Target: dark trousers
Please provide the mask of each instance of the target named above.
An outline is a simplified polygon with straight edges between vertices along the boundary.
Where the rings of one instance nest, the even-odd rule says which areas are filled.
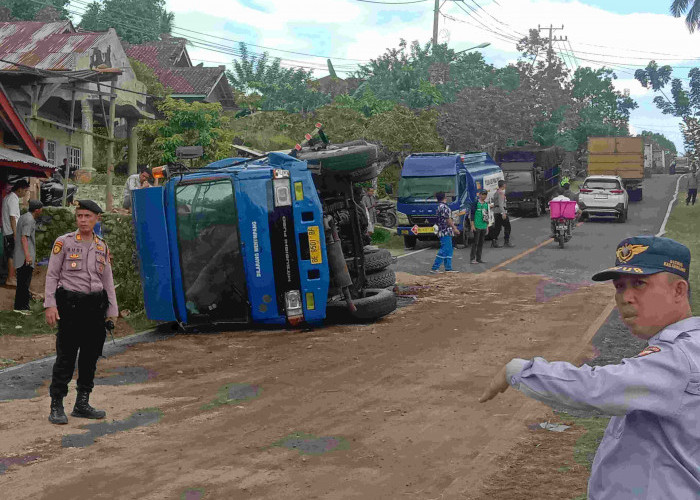
[[[33,271],[33,267],[25,264],[21,267],[17,268],[16,273],[17,284],[14,305],[14,310],[30,310],[30,286],[32,279]]]
[[[688,189],[688,192],[687,197],[685,202],[687,206],[688,205],[692,198],[692,205],[694,205],[697,197],[697,188],[695,189]]]
[[[495,226],[493,238],[495,240],[497,240],[500,234],[501,228],[505,229],[504,230],[504,239],[507,243],[510,239],[511,227],[510,220],[507,216],[504,219],[503,214],[497,213],[494,214],[495,220]]]
[[[94,386],[94,378],[97,360],[101,354],[106,335],[105,322],[105,315],[107,307],[107,297],[105,292],[92,293],[88,294],[69,291],[59,288],[56,293],[57,308],[60,316],[56,341],[56,359],[53,369],[52,380],[49,390],[51,397],[66,397],[68,390],[68,384],[72,378],[77,358],[79,371],[77,383],[78,392],[90,392]]]
[[[476,259],[478,261],[482,260],[482,252],[485,236],[488,229],[474,229],[474,240],[472,244],[471,251],[471,257],[470,257],[472,261]]]

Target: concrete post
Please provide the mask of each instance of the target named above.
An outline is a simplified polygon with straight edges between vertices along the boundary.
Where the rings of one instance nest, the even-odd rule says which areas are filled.
[[[129,119],[127,123],[128,149],[128,171],[129,175],[135,174],[137,173],[138,153],[138,145],[137,128],[138,120],[134,119]]]
[[[113,205],[113,198],[112,185],[114,170],[114,132],[116,116],[116,98],[113,96],[110,99],[108,131],[109,139],[107,154],[107,171],[106,194],[106,208],[107,212],[111,212]],[[114,96],[114,81],[112,81],[111,88],[111,92]]]
[[[91,179],[95,171],[93,165],[93,150],[94,140],[91,134],[79,134],[82,136],[81,167],[76,173],[76,177],[83,181],[87,181]],[[82,129],[88,132],[93,132],[93,112],[92,107],[86,99],[81,101],[82,119]]]

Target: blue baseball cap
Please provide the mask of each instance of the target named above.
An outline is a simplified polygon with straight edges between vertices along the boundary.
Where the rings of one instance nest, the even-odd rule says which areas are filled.
[[[690,250],[684,245],[669,238],[650,236],[638,236],[625,239],[617,246],[615,266],[596,273],[591,279],[595,281],[603,281],[615,279],[621,274],[636,275],[649,275],[661,272],[667,272],[679,275],[684,279],[688,281],[691,258]]]

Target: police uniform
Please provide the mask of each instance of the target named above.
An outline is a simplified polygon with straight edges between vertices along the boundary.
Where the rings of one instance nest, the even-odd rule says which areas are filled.
[[[538,357],[531,360],[513,359],[506,367],[507,379],[510,385],[524,394],[547,404],[578,410],[593,410],[612,417],[593,461],[588,494],[592,500],[623,499],[631,498],[648,500],[696,498],[700,491],[700,317],[691,317],[667,326],[650,339],[647,347],[633,358],[623,359],[620,364],[592,367],[585,365],[578,367],[566,362],[550,362]],[[625,240],[618,246],[616,266],[596,274],[593,279],[597,281],[613,279],[620,274],[645,275],[666,271],[675,273],[687,280],[691,255],[686,247],[668,238],[637,237]]]
[[[68,422],[63,413],[62,400],[68,393],[68,384],[72,378],[77,357],[79,374],[77,382],[78,397],[72,415],[89,418],[103,418],[106,413],[93,409],[88,403],[89,394],[93,390],[97,359],[101,354],[106,335],[105,317],[117,317],[118,311],[108,246],[102,238],[93,233],[86,242],[78,230],[56,238],[50,257],[45,285],[44,308],[57,307],[59,315],[56,343],[56,357],[49,391],[52,398],[52,411],[50,419],[53,423],[66,423],[52,420],[55,404],[60,404],[62,419]],[[97,204],[89,200],[78,201],[78,209],[86,209],[98,214],[102,212]]]

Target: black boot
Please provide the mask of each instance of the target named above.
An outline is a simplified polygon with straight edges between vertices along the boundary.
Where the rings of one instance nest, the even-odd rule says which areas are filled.
[[[510,243],[509,239],[506,239],[504,242],[504,246],[507,247],[514,247],[514,245]]]
[[[500,248],[501,246],[501,244],[500,246],[495,238],[491,240],[491,247],[494,248]]]
[[[89,392],[79,391],[73,410],[71,414],[72,416],[76,417],[92,419],[101,419],[106,417],[106,411],[98,410],[89,405]]]
[[[66,415],[64,411],[63,402],[63,398],[55,397],[51,397],[51,405],[50,414],[48,418],[49,421],[54,424],[67,424],[68,420]]]

